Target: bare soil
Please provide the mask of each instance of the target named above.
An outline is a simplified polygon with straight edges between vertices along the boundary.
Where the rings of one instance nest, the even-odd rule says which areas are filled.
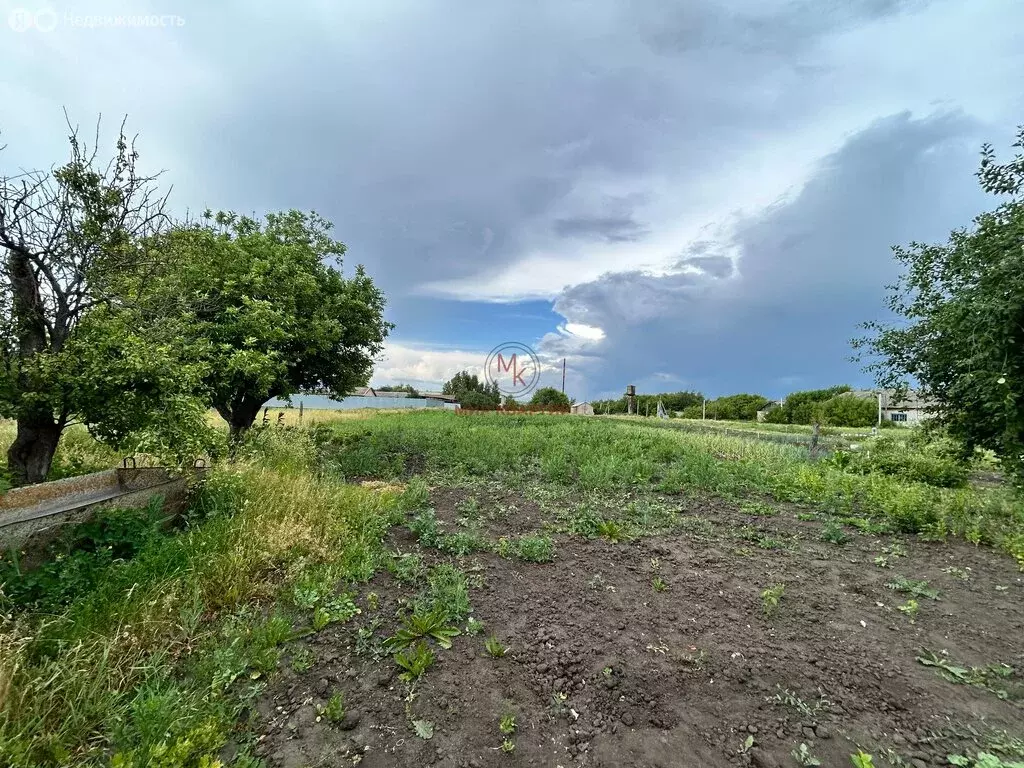
[[[681,528],[691,530],[618,543],[557,534],[555,562],[535,565],[485,552],[454,560],[481,585],[470,592],[474,616],[487,626],[482,635],[457,637],[451,650],[436,650],[436,662],[417,685],[411,703],[393,660],[357,650],[358,631],[378,619],[377,640],[394,632],[396,610],[417,591],[382,571],[359,591],[363,615],[303,640],[317,661],[301,675],[287,668],[268,690],[253,715],[261,738],[258,750],[270,764],[286,768],[325,765],[473,767],[496,766],[626,767],[799,765],[790,753],[803,742],[823,766],[848,766],[858,747],[875,755],[875,765],[946,766],[948,753],[972,753],[1024,735],[1024,581],[1010,558],[960,542],[939,543],[856,534],[843,546],[821,540],[821,523],[797,519],[797,508],[781,507],[777,516],[759,517],[722,503],[676,500]],[[483,501],[487,536],[508,536],[541,529],[544,516],[536,503],[508,492]],[[1015,673],[986,687],[951,682],[922,662],[923,648],[964,667],[1010,664]],[[924,581],[940,592],[938,601],[919,596],[915,620],[897,609],[911,596],[886,587],[897,576]],[[462,489],[435,488],[430,501],[451,530],[469,493]],[[453,560],[439,552],[421,549],[407,529],[394,529],[390,546],[422,553],[431,563]],[[317,713],[334,690],[344,692],[346,718],[335,724]],[[500,751],[499,719],[514,712],[517,726],[510,755]],[[773,584],[786,585],[776,611],[766,617],[760,592]],[[484,638],[493,632],[510,650],[504,658],[492,658],[484,652]],[[414,718],[433,722],[433,737],[424,741],[410,727]],[[751,529],[782,545],[768,550],[754,542]],[[712,530],[685,521],[696,512],[713,522]],[[896,544],[907,552],[887,555],[888,568],[873,561]],[[652,588],[655,575],[668,586],[662,592]]]

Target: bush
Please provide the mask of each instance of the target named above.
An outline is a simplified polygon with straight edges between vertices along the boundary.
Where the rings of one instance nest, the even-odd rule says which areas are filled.
[[[895,435],[885,435],[867,443],[863,451],[833,457],[831,461],[849,471],[858,474],[878,473],[893,476],[909,482],[919,482],[936,487],[949,488],[964,487],[967,483],[969,468],[958,456],[955,444],[947,438],[930,436],[920,430],[916,430],[907,437]]]

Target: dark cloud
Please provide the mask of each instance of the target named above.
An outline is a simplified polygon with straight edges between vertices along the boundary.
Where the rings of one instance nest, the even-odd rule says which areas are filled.
[[[974,182],[978,127],[960,114],[942,114],[918,121],[905,114],[881,120],[849,139],[840,150],[825,159],[799,193],[759,215],[740,220],[726,242],[699,242],[690,252],[709,253],[718,248],[733,249],[738,256],[737,272],[724,256],[686,256],[678,266],[704,262],[706,269],[658,277],[639,273],[614,274],[564,291],[554,307],[569,320],[601,326],[608,335],[580,359],[595,392],[619,391],[624,379],[641,380],[665,370],[675,371],[692,383],[715,393],[752,390],[778,396],[795,388],[864,380],[850,360],[848,342],[861,322],[882,316],[884,288],[896,275],[890,244],[943,240],[953,226],[966,224],[988,203]]]
[[[635,242],[643,238],[647,234],[648,228],[629,217],[615,216],[604,217],[577,217],[556,219],[553,224],[554,231],[561,237],[570,238],[580,238],[592,240],[601,240],[611,243]]]

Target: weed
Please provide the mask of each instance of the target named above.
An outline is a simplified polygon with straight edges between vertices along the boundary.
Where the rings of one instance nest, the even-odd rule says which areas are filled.
[[[569,714],[569,709],[567,705],[568,694],[564,692],[554,692],[551,696],[549,706],[553,715],[557,718]]]
[[[876,566],[883,568],[891,568],[892,566],[890,562],[888,557],[884,555],[880,555],[875,557],[873,561]]]
[[[301,675],[312,668],[316,662],[316,655],[305,645],[299,645],[291,651],[290,660],[290,665],[293,671]]]
[[[362,657],[369,656],[375,659],[378,658],[383,650],[380,644],[376,643],[376,631],[382,625],[382,620],[378,618],[373,620],[366,626],[357,628],[355,651],[358,656]]]
[[[334,692],[320,711],[320,714],[329,721],[336,724],[341,722],[344,718],[346,711],[344,705],[344,701],[343,694],[339,691]]]
[[[459,502],[455,505],[456,510],[462,513],[463,517],[468,520],[477,520],[480,516],[480,502],[474,495]]]
[[[737,752],[742,755],[747,754],[750,750],[755,745],[755,741],[753,735],[748,735],[741,746],[738,748]]]
[[[740,510],[747,514],[763,517],[768,517],[777,516],[779,512],[778,508],[766,503],[758,501],[745,501],[740,506]]]
[[[416,645],[395,653],[393,657],[398,666],[404,670],[400,675],[401,679],[409,683],[415,682],[432,666],[434,659],[434,654],[426,642],[421,640]]]
[[[963,766],[967,768],[1024,768],[1024,762],[1005,762],[996,755],[984,752],[979,752],[974,759],[961,755],[949,755],[948,758],[950,765],[957,766]]]
[[[954,664],[939,654],[922,649],[922,655],[915,658],[918,662],[926,666],[934,667],[941,676],[950,682],[983,688],[993,693],[999,698],[1004,700],[1011,698],[1007,683],[1014,673],[1014,668],[1005,664],[993,664],[982,667],[965,667]]]
[[[963,568],[952,566],[943,569],[944,572],[957,578],[965,582],[970,582],[970,568]]]
[[[395,552],[387,561],[387,568],[397,580],[405,584],[416,584],[423,580],[427,572],[421,556],[417,554]]]
[[[467,619],[466,634],[472,636],[479,635],[484,629],[484,623],[471,616]]]
[[[461,634],[457,627],[446,625],[447,616],[442,607],[438,606],[428,613],[415,613],[404,618],[402,628],[397,631],[395,635],[385,640],[383,646],[388,652],[406,648],[421,640],[430,639],[434,640],[441,648],[448,649],[452,647],[452,638]]]
[[[432,721],[417,719],[411,721],[415,734],[420,738],[424,740],[429,740],[433,737],[435,728]]]
[[[902,576],[898,576],[891,581],[886,583],[886,587],[892,590],[906,593],[915,598],[927,598],[933,600],[939,600],[940,591],[928,587],[928,581],[923,581],[909,580]]]
[[[431,569],[427,578],[427,591],[416,599],[417,612],[427,613],[436,610],[444,614],[446,622],[454,624],[463,621],[471,611],[469,599],[469,581],[466,573],[454,566],[447,564],[441,564]]]
[[[616,522],[612,520],[602,520],[596,525],[597,534],[601,537],[612,543],[619,543],[623,538],[623,533],[620,525]]]
[[[761,596],[763,612],[766,617],[772,616],[776,611],[785,592],[785,584],[780,583],[767,588],[761,592]]]
[[[813,756],[808,747],[804,742],[797,747],[790,753],[801,766],[821,766],[820,760]]]
[[[668,584],[659,576],[657,575],[652,578],[651,583],[652,587],[655,592],[662,592],[668,588]]]
[[[905,605],[898,606],[898,610],[907,615],[910,619],[911,623],[914,623],[920,609],[918,601],[914,599],[909,599]]]
[[[850,756],[851,762],[854,768],[874,768],[873,758],[871,754],[867,754],[860,750],[858,752]]]
[[[812,706],[804,701],[796,692],[777,686],[777,693],[770,697],[765,698],[767,702],[779,705],[785,705],[792,708],[805,718],[812,718],[820,711],[827,711],[833,702],[826,700],[819,688],[819,700]]]
[[[834,521],[827,521],[823,527],[821,535],[822,540],[839,546],[843,546],[852,539],[845,531],[842,525]]]
[[[500,751],[505,754],[512,754],[515,750],[515,744],[510,739],[506,738],[502,742],[500,746]]]
[[[499,721],[499,729],[501,733],[507,736],[513,734],[516,730],[516,719],[514,714],[504,714]]]
[[[486,639],[484,645],[487,654],[493,658],[501,658],[505,656],[509,649],[501,643],[495,635],[492,635]]]
[[[542,563],[551,562],[554,558],[554,544],[552,539],[545,535],[522,536],[517,543],[516,552],[519,559],[529,562]]]

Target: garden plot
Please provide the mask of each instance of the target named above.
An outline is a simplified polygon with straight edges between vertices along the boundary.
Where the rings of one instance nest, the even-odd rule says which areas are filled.
[[[645,532],[607,508],[599,522],[578,520],[550,499],[543,501],[489,488],[437,487],[388,537],[389,565],[353,595],[361,614],[287,647],[285,671],[257,706],[260,753],[273,765],[359,764],[365,766],[611,766],[851,765],[851,755],[870,754],[874,765],[950,765],[948,756],[1023,747],[1024,653],[1020,574],[1008,558],[961,543],[930,543],[827,525],[799,506],[658,497],[643,500],[658,511]],[[590,536],[566,532],[593,525]]]

